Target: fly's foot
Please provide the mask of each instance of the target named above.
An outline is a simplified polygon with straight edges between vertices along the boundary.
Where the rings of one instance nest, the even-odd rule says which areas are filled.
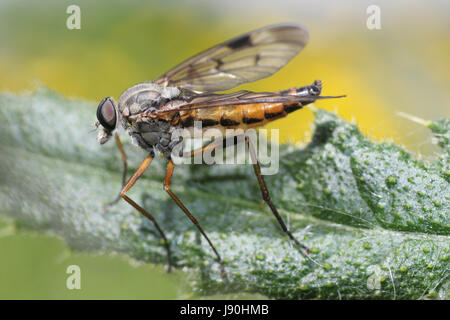
[[[108,208],[113,206],[117,204],[121,198],[120,193],[113,201],[106,203],[103,204],[103,211],[105,212]]]

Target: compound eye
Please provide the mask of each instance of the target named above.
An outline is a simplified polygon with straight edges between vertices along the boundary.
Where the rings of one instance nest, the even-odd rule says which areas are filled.
[[[106,130],[111,131],[115,129],[116,128],[117,118],[116,109],[114,103],[111,98],[107,97],[109,98],[104,98],[100,103],[97,110],[97,116],[98,120],[100,123]]]

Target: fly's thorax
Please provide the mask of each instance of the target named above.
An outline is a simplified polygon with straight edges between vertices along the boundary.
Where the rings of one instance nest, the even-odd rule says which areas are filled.
[[[168,121],[157,119],[143,118],[133,123],[130,127],[127,128],[130,135],[138,146],[152,153],[155,149],[160,152],[169,160],[173,147],[182,141],[174,138],[173,133],[176,128]]]
[[[120,112],[123,127],[126,128],[134,124],[131,119],[138,114],[148,111],[152,108],[158,109],[169,101],[178,97],[181,93],[179,89],[175,87],[165,87],[152,82],[147,82],[138,84],[126,90],[120,97],[118,102],[119,114]]]

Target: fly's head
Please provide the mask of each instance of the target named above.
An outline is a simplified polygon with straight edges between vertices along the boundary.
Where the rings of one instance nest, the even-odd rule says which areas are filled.
[[[100,124],[103,128],[98,132],[97,140],[102,144],[106,143],[112,136],[113,133],[117,128],[119,124],[119,115],[117,107],[114,101],[111,97],[107,97],[102,100],[99,105],[97,109],[97,117],[98,121],[96,123],[97,128]]]

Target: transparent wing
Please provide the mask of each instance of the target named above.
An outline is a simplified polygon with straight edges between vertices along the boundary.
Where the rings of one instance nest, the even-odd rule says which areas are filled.
[[[176,86],[191,90],[197,93],[208,93],[227,90],[231,89],[241,84],[258,80],[272,75],[287,63],[306,45],[309,36],[305,28],[296,24],[278,24],[264,27],[242,35],[213,47],[194,56],[178,65],[157,79],[157,83],[169,86]]]
[[[164,107],[154,112],[160,114],[198,109],[205,109],[221,107],[236,107],[247,104],[268,103],[284,103],[288,104],[293,103],[300,103],[305,102],[310,103],[319,99],[325,99],[346,97],[344,95],[338,96],[327,96],[305,95],[301,96],[285,93],[287,92],[262,92],[240,91],[229,93],[230,94],[209,94],[201,95],[182,105],[174,108],[168,107]]]

